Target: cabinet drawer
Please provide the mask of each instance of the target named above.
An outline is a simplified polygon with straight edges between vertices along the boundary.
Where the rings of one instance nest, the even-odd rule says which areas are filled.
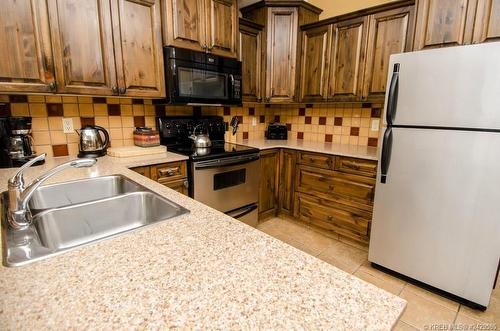
[[[375,179],[329,170],[314,168],[302,165],[297,166],[296,184],[297,190],[303,193],[314,194],[327,199],[371,211],[373,203],[373,199],[375,186]]]
[[[185,195],[188,195],[188,180],[186,178],[174,181],[170,181],[165,179],[161,179],[157,182],[168,187],[176,191]]]
[[[299,152],[298,163],[301,164],[308,165],[320,168],[333,170],[335,165],[335,157],[333,156],[322,154],[313,153],[305,152]]]
[[[295,217],[304,222],[327,231],[333,232],[338,235],[350,238],[365,245],[368,244],[371,219],[371,215],[361,210],[349,206],[300,193],[296,195],[295,204]]]
[[[336,157],[335,164],[335,170],[341,172],[354,174],[363,176],[375,178],[376,176],[377,162],[375,161],[361,159],[348,157]]]
[[[150,178],[150,167],[146,166],[144,167],[137,167],[129,169],[139,174],[148,178]]]
[[[182,179],[187,177],[187,167],[185,161],[180,161],[178,162],[174,162],[152,166],[151,169],[151,179],[158,181],[173,181]]]

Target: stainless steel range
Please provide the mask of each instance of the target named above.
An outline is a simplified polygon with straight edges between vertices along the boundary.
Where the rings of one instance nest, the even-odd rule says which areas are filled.
[[[230,143],[224,141],[224,135],[227,129],[227,125],[220,116],[194,117],[187,117],[171,116],[157,118],[157,124],[160,134],[161,144],[166,145],[169,151],[189,156],[188,172],[190,185],[189,194],[192,198],[242,221],[252,226],[256,226],[258,219],[259,155],[259,149]],[[196,132],[207,133],[212,141],[212,147],[196,148],[190,138],[196,127]]]

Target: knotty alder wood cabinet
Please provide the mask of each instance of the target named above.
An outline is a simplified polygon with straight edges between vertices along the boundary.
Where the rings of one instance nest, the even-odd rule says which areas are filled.
[[[263,26],[248,20],[241,18],[239,20],[239,40],[238,55],[239,59],[242,63],[242,95],[243,101],[251,102],[262,101],[262,53],[263,33],[262,35]]]
[[[238,13],[238,5],[236,0],[162,0],[162,11],[163,31],[164,41],[167,46],[173,46],[192,49],[198,51],[207,51],[219,55],[230,57],[237,57]]]
[[[259,197],[259,219],[263,220],[276,215],[278,210],[278,206],[279,168],[279,163],[280,153],[279,149],[261,151],[260,156],[260,174]]]
[[[153,0],[15,0],[8,0],[3,6],[0,15],[0,26],[3,30],[0,39],[0,48],[3,52],[0,64],[0,92],[50,92],[80,94],[111,95],[146,97],[160,97],[165,95],[159,4]]]
[[[130,169],[142,175],[183,194],[188,195],[187,165],[186,161],[179,161],[177,162],[173,162],[149,166],[137,167]]]

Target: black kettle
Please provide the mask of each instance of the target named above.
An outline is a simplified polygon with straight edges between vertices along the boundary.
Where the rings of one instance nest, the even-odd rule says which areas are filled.
[[[86,125],[79,130],[75,130],[80,137],[79,148],[79,152],[78,157],[89,157],[94,158],[106,155],[107,150],[110,141],[108,132],[103,128],[99,126]]]

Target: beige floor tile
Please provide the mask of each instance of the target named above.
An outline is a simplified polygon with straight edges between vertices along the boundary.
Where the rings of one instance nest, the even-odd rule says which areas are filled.
[[[406,284],[406,281],[400,279],[382,271],[374,268],[371,266],[371,262],[367,261],[358,269],[358,271],[362,271],[367,273],[379,279],[383,280],[392,284],[395,286],[401,287],[400,293]]]
[[[427,298],[419,295],[414,292],[409,290],[405,286],[400,296],[408,302],[406,309],[401,317],[401,321],[411,325],[420,329],[430,329],[432,325],[445,324],[451,324],[454,322],[457,312],[433,301],[428,300]]]
[[[393,330],[394,331],[417,331],[420,330],[408,324],[401,321],[398,321],[396,325]]]
[[[395,281],[382,279],[375,276],[363,270],[358,269],[354,274],[356,276],[361,279],[370,283],[391,293],[395,295],[399,295],[404,287],[404,283],[400,283]]]
[[[427,299],[428,300],[433,301],[446,307],[455,311],[458,311],[460,304],[456,302],[439,295],[431,292],[419,287],[412,284],[408,284],[405,289],[406,289],[415,293]]]
[[[496,293],[494,293],[491,298],[488,306],[485,311],[476,310],[462,305],[460,308],[460,313],[467,316],[484,322],[495,323],[500,330],[500,296]]]
[[[350,273],[354,273],[361,265],[367,261],[367,252],[361,250],[353,247],[341,242],[337,241],[320,254],[318,257],[323,260],[340,268],[341,269]]]
[[[457,316],[454,324],[456,330],[498,330],[500,327],[499,323],[481,321],[470,317],[466,315],[461,312],[459,312]]]
[[[312,255],[318,255],[323,252],[338,241],[325,236],[314,231],[309,229],[303,232],[300,242],[310,251]]]

